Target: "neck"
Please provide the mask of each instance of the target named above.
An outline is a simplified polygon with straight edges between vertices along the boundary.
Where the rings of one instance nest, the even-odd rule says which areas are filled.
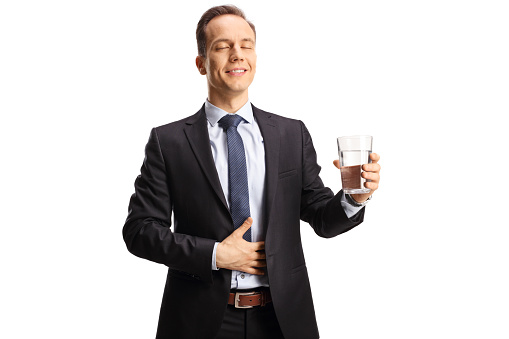
[[[236,96],[229,96],[221,95],[217,93],[213,93],[212,94],[210,90],[208,94],[208,99],[210,103],[219,108],[229,113],[235,113],[247,103],[248,99],[248,94],[246,90],[246,92]]]

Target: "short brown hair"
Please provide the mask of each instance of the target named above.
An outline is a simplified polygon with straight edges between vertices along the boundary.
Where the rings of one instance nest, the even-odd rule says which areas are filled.
[[[256,33],[254,24],[247,20],[243,11],[237,7],[233,5],[224,5],[222,6],[216,6],[211,8],[204,13],[198,23],[196,31],[196,36],[198,51],[198,55],[202,57],[206,57],[206,35],[205,31],[208,24],[212,19],[218,16],[223,15],[229,14],[238,16],[245,20],[250,26],[254,33],[256,38]]]

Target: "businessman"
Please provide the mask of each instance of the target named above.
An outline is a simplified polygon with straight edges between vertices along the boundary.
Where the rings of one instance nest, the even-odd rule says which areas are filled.
[[[247,21],[242,11],[233,6],[218,6],[205,11],[198,24],[196,33],[198,48],[197,69],[208,81],[208,98],[197,113],[181,120],[152,129],[146,148],[146,155],[129,204],[129,213],[123,229],[123,236],[129,251],[135,255],[168,266],[168,273],[159,318],[156,338],[301,338],[310,339],[319,337],[300,232],[300,220],[307,221],[319,236],[328,238],[344,233],[362,222],[367,201],[378,187],[380,176],[379,155],[371,154],[372,163],[363,166],[363,177],[371,180],[365,186],[371,189],[370,193],[350,196],[341,191],[336,194],[324,186],[319,176],[320,169],[310,135],[303,123],[258,109],[249,102],[248,90],[256,72],[256,36],[254,24]]]

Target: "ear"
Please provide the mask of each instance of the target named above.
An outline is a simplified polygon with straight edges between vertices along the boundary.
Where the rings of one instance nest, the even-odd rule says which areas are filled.
[[[205,58],[200,56],[197,56],[195,61],[196,63],[196,65],[200,73],[200,74],[205,75],[206,73],[205,62]]]

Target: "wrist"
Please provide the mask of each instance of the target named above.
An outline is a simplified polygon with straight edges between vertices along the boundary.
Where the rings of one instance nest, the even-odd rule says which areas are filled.
[[[212,255],[212,270],[219,270],[219,267],[217,265],[217,248],[220,243],[218,242],[216,242],[214,246],[214,247]]]
[[[364,207],[371,199],[372,195],[371,195],[366,199],[360,202],[355,199],[354,198],[353,196],[349,194],[345,194],[346,198],[347,201],[352,205],[356,207]]]

